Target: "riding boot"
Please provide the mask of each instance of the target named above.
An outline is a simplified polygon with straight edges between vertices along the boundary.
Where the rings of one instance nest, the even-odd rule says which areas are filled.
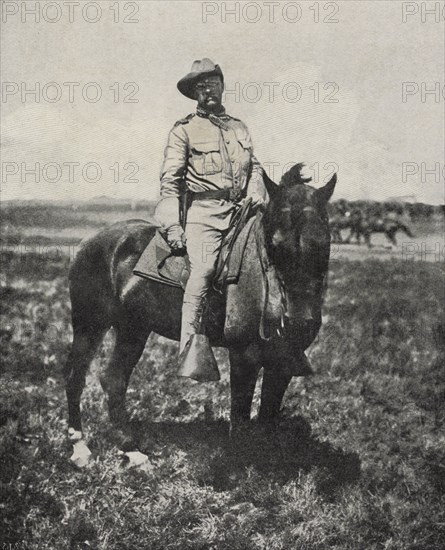
[[[181,335],[180,345],[179,366],[178,375],[191,378],[201,382],[216,381],[220,379],[219,371],[208,337],[200,332],[203,307],[203,298],[189,295],[185,297],[182,310]]]
[[[190,338],[194,334],[199,332],[201,319],[203,308],[203,298],[196,296],[191,296],[189,295],[184,297],[184,300],[182,308],[181,331],[180,346],[179,352],[181,354]]]

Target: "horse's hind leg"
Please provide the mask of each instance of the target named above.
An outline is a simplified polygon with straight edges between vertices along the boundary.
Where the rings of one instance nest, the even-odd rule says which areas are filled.
[[[101,342],[108,327],[100,327],[92,325],[78,325],[73,322],[73,341],[67,362],[64,369],[64,373],[68,406],[69,424],[69,429],[68,434],[71,439],[81,439],[82,435],[80,400],[85,384],[86,373],[98,347]]]
[[[110,420],[115,425],[126,428],[128,421],[125,405],[125,396],[131,374],[141,355],[150,332],[149,328],[137,323],[129,324],[122,323],[116,326],[116,337],[112,356],[106,368],[101,374],[100,379],[102,387],[107,395]]]
[[[233,436],[244,424],[250,420],[251,408],[258,373],[261,366],[259,353],[255,346],[245,348],[234,348],[230,349],[230,372],[231,394],[231,432]]]

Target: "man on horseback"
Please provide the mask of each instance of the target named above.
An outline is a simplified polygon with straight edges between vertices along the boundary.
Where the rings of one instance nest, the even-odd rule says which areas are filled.
[[[246,199],[250,198],[252,206],[257,207],[266,203],[267,194],[262,175],[262,169],[255,157],[249,131],[243,122],[227,114],[222,104],[224,78],[221,69],[208,58],[193,62],[191,72],[176,84],[180,92],[187,97],[197,101],[197,111],[176,122],[169,134],[161,174],[161,199],[156,208],[155,216],[172,251],[182,251],[186,245],[190,263],[190,275],[185,290],[182,311],[180,350],[181,354],[192,335],[198,332],[205,297],[213,279],[218,255],[223,239],[229,228],[234,214]],[[184,201],[190,207],[182,209],[184,215],[180,216],[180,204]]]

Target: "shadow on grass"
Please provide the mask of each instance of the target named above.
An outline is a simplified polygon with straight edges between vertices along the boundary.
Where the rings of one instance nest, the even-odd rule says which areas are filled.
[[[230,437],[228,423],[221,420],[212,422],[196,421],[188,423],[169,423],[165,422],[133,425],[133,429],[141,451],[151,454],[166,455],[177,450],[184,452],[192,464],[197,465],[197,477],[201,483],[213,486],[215,490],[231,490],[246,476],[246,472],[252,467],[272,482],[283,484],[298,477],[300,472],[312,472],[318,491],[326,496],[333,495],[337,489],[346,484],[355,482],[360,478],[361,464],[358,455],[335,447],[328,442],[322,442],[312,435],[308,422],[301,416],[291,418],[283,418],[275,428],[263,426],[252,421]]]

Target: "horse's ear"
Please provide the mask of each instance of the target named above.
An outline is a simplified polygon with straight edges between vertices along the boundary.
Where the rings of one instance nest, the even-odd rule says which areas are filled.
[[[272,200],[274,199],[278,192],[279,186],[272,180],[269,177],[264,169],[262,169],[263,180],[268,194],[271,201]]]
[[[334,191],[337,180],[337,174],[334,174],[330,181],[323,187],[316,190],[315,193],[316,200],[325,205],[331,198]]]

